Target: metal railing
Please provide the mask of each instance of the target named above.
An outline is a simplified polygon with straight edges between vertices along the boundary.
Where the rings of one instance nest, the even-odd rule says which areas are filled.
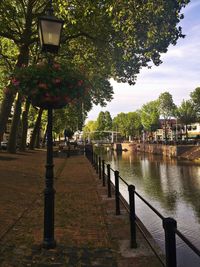
[[[99,175],[99,179],[102,179],[102,186],[107,186],[107,194],[108,198],[112,197],[112,186],[115,193],[115,211],[116,215],[120,215],[121,211],[120,208],[120,204],[126,207],[127,211],[129,212],[130,228],[130,248],[137,248],[137,244],[136,227],[140,230],[148,243],[160,261],[163,266],[170,267],[177,267],[177,257],[176,253],[177,249],[176,244],[176,235],[197,255],[200,257],[200,250],[193,245],[177,228],[177,224],[176,220],[170,217],[165,217],[158,211],[146,200],[135,190],[135,186],[126,182],[123,178],[121,178],[118,171],[114,170],[110,167],[110,164],[106,164],[104,160],[94,152],[91,147],[87,148],[86,146],[85,151],[86,156],[92,164],[95,169],[97,174]],[[135,211],[135,195],[144,202],[162,221],[163,228],[165,236],[165,263],[163,260],[153,247],[148,239],[145,235],[140,225],[137,221],[137,217]],[[125,200],[121,194],[119,190],[119,183],[120,179],[128,188],[129,200],[129,205]],[[114,184],[111,180],[111,170],[114,174]]]

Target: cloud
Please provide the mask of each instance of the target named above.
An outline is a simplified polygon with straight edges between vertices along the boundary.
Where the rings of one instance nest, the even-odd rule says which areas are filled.
[[[200,1],[198,0],[193,0],[186,6],[187,7],[182,10],[184,13],[185,14],[193,12],[192,11],[200,6]]]

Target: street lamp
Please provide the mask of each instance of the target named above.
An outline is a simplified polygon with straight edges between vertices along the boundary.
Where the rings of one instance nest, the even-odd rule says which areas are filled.
[[[63,21],[57,18],[53,15],[53,12],[52,1],[50,1],[50,7],[47,11],[47,15],[39,17],[39,23],[38,27],[39,29],[39,33],[40,43],[42,51],[43,52],[57,53],[60,45],[61,34],[63,25]]]
[[[56,246],[56,242],[54,238],[54,204],[55,192],[53,184],[54,180],[54,176],[53,153],[52,123],[52,107],[53,106],[49,105],[48,110],[48,114],[47,137],[47,145],[46,168],[45,182],[44,199],[44,232],[43,247],[47,249],[53,248]],[[43,16],[39,18],[39,26],[38,24],[40,42],[42,51],[44,52],[57,53],[60,45],[60,40],[63,23],[63,21],[56,18],[53,14],[52,1],[50,1],[50,7],[48,10],[47,15]]]

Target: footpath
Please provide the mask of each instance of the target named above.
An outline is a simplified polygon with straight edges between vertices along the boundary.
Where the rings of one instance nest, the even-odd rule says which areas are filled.
[[[126,211],[122,209],[122,215],[115,216],[114,198],[107,198],[106,191],[90,163],[84,155],[73,155],[69,157],[54,157],[55,182],[54,184],[56,192],[55,199],[55,237],[57,244],[56,249],[44,250],[41,245],[43,237],[43,197],[46,155],[46,151],[42,150],[36,150],[12,155],[0,150],[0,267],[21,267],[25,266],[44,267],[51,266],[56,267],[60,266],[73,267],[156,267],[162,266],[155,256],[142,236],[138,232],[138,249],[129,249],[129,217]]]

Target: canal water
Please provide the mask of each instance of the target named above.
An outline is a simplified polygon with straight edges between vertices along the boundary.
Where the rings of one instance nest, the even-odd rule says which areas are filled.
[[[147,154],[138,154],[134,152],[122,152],[118,153],[111,151],[101,152],[101,156],[105,159],[105,163],[110,163],[112,169],[120,171],[120,176],[129,184],[135,185],[136,191],[161,213],[164,217],[172,217],[177,220],[177,227],[194,245],[200,249],[200,165],[194,163],[190,161],[186,161],[166,158],[157,155]],[[137,215],[146,227],[163,250],[164,250],[164,234],[162,226],[162,222],[160,218],[136,197],[136,213]],[[178,267],[200,267],[200,258],[177,237],[177,251]],[[120,191],[128,202],[128,195],[127,186],[120,182]]]

